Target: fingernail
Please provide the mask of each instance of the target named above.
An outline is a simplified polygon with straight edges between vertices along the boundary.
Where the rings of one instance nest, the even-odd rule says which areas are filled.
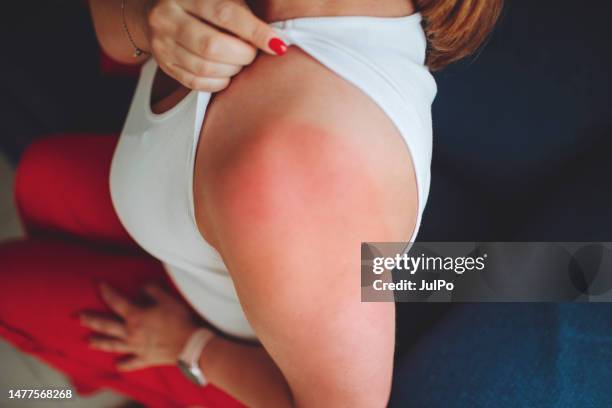
[[[275,37],[270,40],[268,44],[269,48],[273,51],[278,55],[284,55],[286,52],[288,48],[286,44],[279,38]]]

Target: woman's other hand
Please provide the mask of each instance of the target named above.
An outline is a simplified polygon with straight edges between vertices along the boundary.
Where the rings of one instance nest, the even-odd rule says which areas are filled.
[[[179,355],[184,345],[189,337],[197,327],[192,318],[189,310],[186,306],[157,284],[150,284],[144,287],[144,291],[155,303],[146,307],[138,306],[116,290],[103,282],[100,286],[100,291],[103,299],[112,310],[116,313],[118,318],[103,316],[96,313],[84,312],[80,313],[80,318],[83,325],[97,332],[90,340],[90,347],[108,352],[133,354],[130,358],[119,362],[117,366],[119,370],[126,371],[155,366],[176,364]]]
[[[220,91],[229,85],[231,77],[253,61],[258,49],[273,55],[283,55],[288,47],[270,26],[256,17],[242,0],[156,0],[147,9],[147,16],[150,50],[160,66],[166,73],[189,89],[211,92]]]

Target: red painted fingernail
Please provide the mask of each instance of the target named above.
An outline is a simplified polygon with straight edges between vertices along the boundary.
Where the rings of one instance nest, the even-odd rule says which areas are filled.
[[[269,48],[273,51],[278,55],[284,55],[286,52],[288,48],[286,44],[279,38],[275,37],[270,40],[268,44]]]

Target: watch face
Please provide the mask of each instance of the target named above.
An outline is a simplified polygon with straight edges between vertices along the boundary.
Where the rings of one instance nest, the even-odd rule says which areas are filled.
[[[200,379],[194,374],[190,365],[185,362],[179,359],[177,364],[180,369],[187,378],[193,382],[199,385],[203,385]]]

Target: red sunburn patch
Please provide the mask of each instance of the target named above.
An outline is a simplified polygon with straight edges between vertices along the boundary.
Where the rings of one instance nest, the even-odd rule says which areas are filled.
[[[248,141],[241,142],[225,169],[220,172],[213,195],[221,199],[219,204],[227,215],[227,219],[246,220],[238,214],[249,214],[248,221],[256,225],[271,219],[294,223],[311,222],[316,219],[334,223],[329,217],[354,211],[363,213],[379,206],[380,185],[364,169],[364,151],[351,144],[351,139],[311,124],[284,122],[276,122],[248,135]],[[297,214],[303,214],[300,220],[291,219]]]

